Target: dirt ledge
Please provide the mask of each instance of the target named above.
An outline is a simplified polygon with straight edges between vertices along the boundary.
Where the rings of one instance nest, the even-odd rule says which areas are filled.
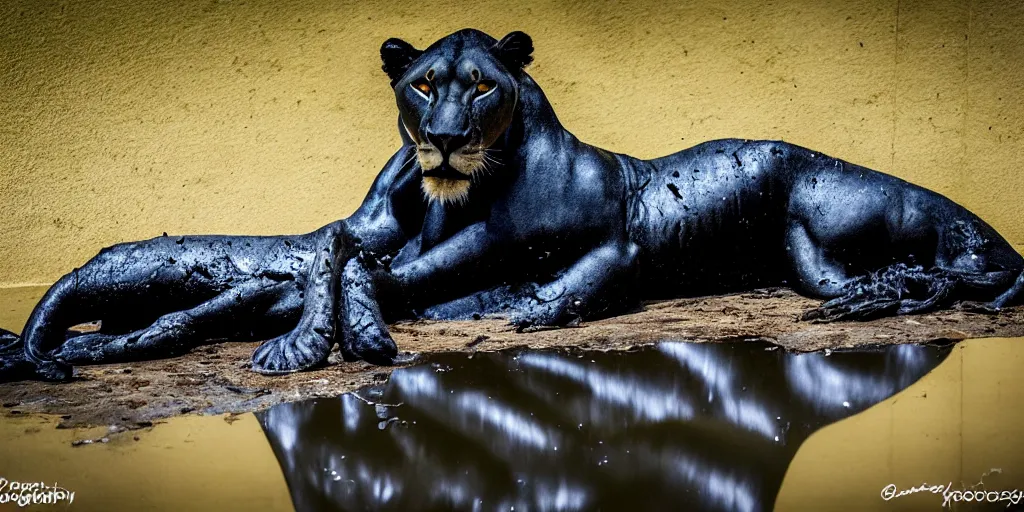
[[[451,322],[416,321],[392,325],[392,333],[401,350],[412,353],[493,351],[517,347],[578,347],[603,350],[623,349],[668,339],[707,342],[744,340],[769,342],[793,351],[811,351],[872,345],[960,340],[970,338],[1024,336],[1024,308],[1011,308],[996,316],[957,311],[870,321],[818,324],[796,321],[801,312],[818,304],[783,288],[732,295],[653,302],[634,313],[567,328],[517,333],[501,319]],[[248,370],[250,355],[258,343],[223,343],[200,348],[181,358],[128,364],[104,365],[78,368],[74,382],[62,384],[27,382],[0,384],[0,402],[3,416],[32,413],[60,414],[63,418],[58,428],[106,425],[128,430],[152,425],[153,421],[188,413],[217,414],[257,411],[279,403],[315,397],[333,396],[385,380],[393,368],[376,367],[363,363],[345,363],[335,354],[326,368],[280,377],[266,377]]]

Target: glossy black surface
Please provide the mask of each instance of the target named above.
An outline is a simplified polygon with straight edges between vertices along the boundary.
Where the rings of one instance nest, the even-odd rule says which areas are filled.
[[[397,369],[385,384],[336,398],[281,404],[258,415],[283,470],[297,510],[712,510],[771,510],[788,465],[802,442],[816,429],[863,410],[909,386],[941,362],[950,348],[904,345],[869,351],[795,355],[757,343],[703,344],[668,342],[637,352],[572,352],[554,351],[435,355],[419,366]]]
[[[896,178],[781,141],[713,140],[656,160],[641,160],[586,144],[563,127],[539,85],[523,69],[532,59],[533,40],[520,31],[498,39],[468,28],[442,38],[422,51],[396,38],[382,45],[381,56],[395,96],[403,144],[379,173],[360,207],[350,216],[309,234],[279,237],[175,236],[113,246],[55,283],[35,308],[20,337],[0,330],[0,379],[70,379],[73,365],[170,357],[217,339],[270,339],[253,354],[252,369],[272,375],[323,365],[335,343],[347,358],[391,365],[398,351],[386,323],[403,317],[464,318],[493,313],[506,315],[517,327],[553,326],[622,313],[645,299],[721,293],[787,284],[803,294],[830,300],[804,317],[824,321],[926,312],[962,301],[982,301],[976,307],[991,312],[1018,302],[1024,286],[1024,260],[989,224],[945,197]],[[66,330],[78,322],[102,321],[101,332],[69,338]]]

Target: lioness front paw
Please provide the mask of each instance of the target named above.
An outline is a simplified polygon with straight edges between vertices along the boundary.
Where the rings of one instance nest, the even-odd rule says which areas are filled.
[[[320,365],[327,361],[333,342],[314,330],[296,328],[290,332],[265,342],[254,351],[252,359],[252,371],[266,375],[278,375],[296,372]]]
[[[342,355],[346,361],[363,360],[372,364],[383,366],[393,365],[398,352],[396,344],[383,323],[375,320],[372,315],[363,315],[362,321],[356,322],[351,326],[346,334],[346,343],[343,348]]]

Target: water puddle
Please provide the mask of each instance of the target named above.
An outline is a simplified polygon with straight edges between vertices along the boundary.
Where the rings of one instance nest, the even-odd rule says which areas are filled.
[[[282,404],[257,415],[277,455],[298,510],[598,510],[771,510],[790,462],[804,440],[821,427],[860,412],[909,386],[944,361],[950,348],[905,345],[870,351],[795,355],[756,344],[696,344],[668,342],[633,353],[543,352],[436,355],[423,365],[396,371],[385,385],[331,399]]]
[[[987,339],[967,341],[951,347],[905,345],[866,351],[795,355],[758,344],[693,344],[668,342],[633,352],[548,351],[434,355],[418,366],[397,370],[385,384],[340,397],[283,404],[253,416],[186,416],[137,431],[111,434],[102,429],[55,429],[56,418],[3,414],[0,419],[0,477],[9,481],[53,483],[76,494],[74,504],[36,507],[40,510],[613,510],[932,510],[940,508],[943,496],[923,493],[883,500],[879,494],[889,483],[901,490],[928,483],[966,490],[983,479],[989,490],[1024,489],[1024,444],[1017,440],[1018,425],[1024,424],[1024,339]],[[73,440],[105,438],[110,441],[72,447]],[[985,509],[1004,510],[1005,502]]]

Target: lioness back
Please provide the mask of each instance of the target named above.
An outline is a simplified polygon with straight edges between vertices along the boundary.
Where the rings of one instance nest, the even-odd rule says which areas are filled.
[[[681,285],[697,293],[704,287],[717,289],[755,280],[767,284],[776,280],[779,268],[784,268],[781,240],[786,221],[784,213],[789,187],[793,146],[779,142],[725,139],[707,142],[665,157],[638,163],[635,194],[630,198],[627,212],[631,238],[640,246],[645,283],[653,289],[661,288],[666,295],[678,292]]]

